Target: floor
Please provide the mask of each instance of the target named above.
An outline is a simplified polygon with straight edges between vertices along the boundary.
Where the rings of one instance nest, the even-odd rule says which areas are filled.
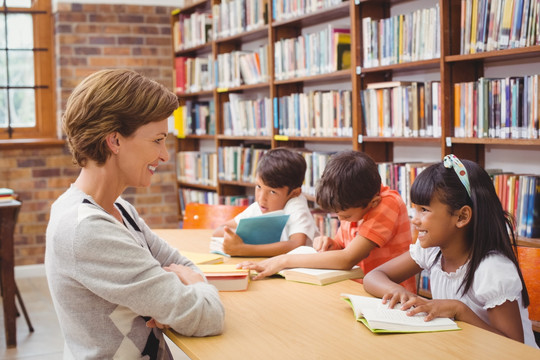
[[[17,347],[7,349],[5,342],[5,332],[3,324],[3,313],[0,307],[0,359],[49,360],[61,360],[63,356],[63,338],[52,302],[43,268],[38,267],[31,270],[31,272],[19,271],[19,276],[16,267],[16,282],[35,331],[30,333],[23,315],[17,317]],[[175,360],[190,360],[187,356],[175,345],[168,342]]]

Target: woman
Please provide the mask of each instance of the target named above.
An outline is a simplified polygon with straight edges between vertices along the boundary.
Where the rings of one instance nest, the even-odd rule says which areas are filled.
[[[89,76],[75,89],[68,100],[63,120],[63,127],[75,163],[81,167],[80,175],[67,191],[58,198],[52,206],[46,237],[45,267],[54,304],[65,339],[65,358],[87,358],[172,359],[160,329],[170,327],[179,333],[188,336],[202,336],[219,334],[223,329],[224,311],[216,288],[208,284],[195,265],[151,231],[131,204],[120,198],[127,187],[148,187],[159,164],[169,159],[165,143],[168,132],[167,119],[178,106],[177,97],[161,85],[130,70],[103,70]]]

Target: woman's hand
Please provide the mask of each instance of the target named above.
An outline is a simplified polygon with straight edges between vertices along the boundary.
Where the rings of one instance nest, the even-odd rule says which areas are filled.
[[[183,284],[187,285],[194,284],[200,282],[204,282],[205,280],[203,276],[189,267],[177,264],[172,264],[169,266],[164,266],[164,270],[175,273],[182,282]]]
[[[153,318],[152,318],[146,322],[146,326],[149,328],[155,328],[164,329],[168,329],[169,327],[169,325],[165,325],[160,323],[156,320]]]
[[[253,280],[257,280],[262,279],[265,277],[273,275],[285,268],[285,264],[286,254],[282,255],[279,255],[259,262],[247,261],[241,263],[237,265],[237,268],[247,269],[256,271],[257,275],[253,277]]]

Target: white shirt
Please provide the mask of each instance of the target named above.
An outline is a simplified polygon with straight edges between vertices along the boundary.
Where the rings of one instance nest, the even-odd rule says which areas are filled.
[[[290,216],[284,229],[281,236],[280,241],[288,241],[291,235],[298,233],[304,233],[308,238],[306,245],[311,246],[314,238],[320,234],[308,206],[306,198],[302,195],[299,196],[292,198],[288,201],[283,209],[284,213],[290,215]],[[258,202],[254,202],[241,213],[234,218],[235,222],[238,224],[240,219],[263,215]]]
[[[490,324],[487,313],[488,309],[501,305],[506,301],[512,301],[517,300],[523,325],[524,339],[525,344],[537,348],[527,308],[523,308],[521,295],[522,285],[517,270],[513,262],[505,256],[494,252],[488,255],[482,260],[474,274],[474,281],[467,293],[463,295],[460,286],[464,279],[467,271],[468,262],[452,273],[448,273],[443,270],[441,264],[441,257],[434,263],[436,257],[440,249],[436,247],[424,249],[417,243],[410,245],[410,254],[413,260],[421,267],[429,272],[432,299],[456,299],[461,301],[473,310],[483,321]]]

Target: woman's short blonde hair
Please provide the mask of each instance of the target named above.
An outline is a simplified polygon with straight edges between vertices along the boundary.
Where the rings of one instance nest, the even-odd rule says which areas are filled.
[[[76,87],[68,99],[65,112],[62,121],[63,129],[67,137],[68,144],[73,157],[73,161],[83,168],[90,159],[100,165],[104,164],[111,152],[106,143],[106,137],[113,132],[117,132],[125,137],[129,137],[140,127],[149,123],[163,120],[169,117],[178,106],[178,100],[175,94],[162,85],[141,75],[135,71],[122,69],[111,69],[96,72],[87,77]]]

